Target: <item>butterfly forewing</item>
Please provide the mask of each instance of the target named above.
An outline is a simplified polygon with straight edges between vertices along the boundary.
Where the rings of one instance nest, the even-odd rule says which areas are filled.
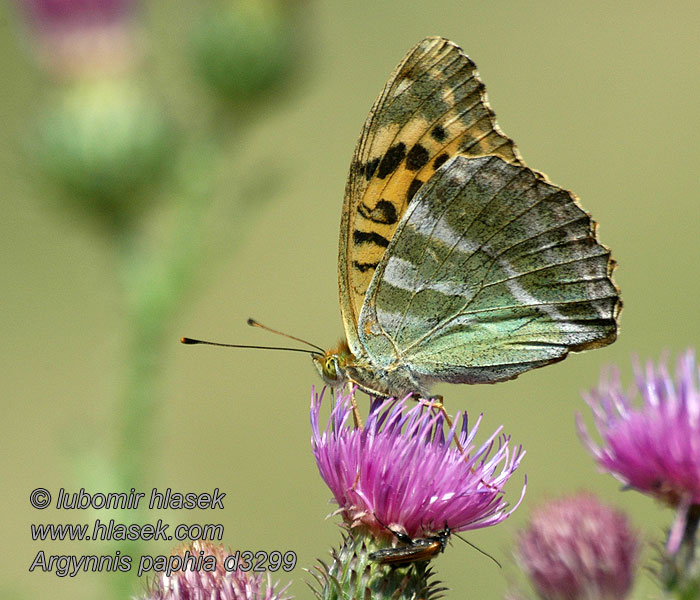
[[[487,105],[484,87],[477,74],[475,66],[456,45],[442,38],[433,37],[425,39],[412,49],[395,70],[376,101],[364,126],[353,157],[346,189],[341,228],[339,275],[341,305],[348,342],[354,353],[362,352],[357,333],[357,326],[362,305],[372,277],[386,250],[402,217],[416,193],[442,165],[455,155],[472,156],[496,155],[513,164],[521,164],[513,142],[501,133],[496,124],[494,114]]]
[[[359,337],[371,363],[383,369],[407,365],[416,377],[425,381],[490,382],[511,378],[526,370],[564,358],[568,351],[604,345],[615,340],[620,303],[618,293],[610,277],[613,266],[609,251],[595,240],[595,224],[576,202],[572,194],[545,181],[541,175],[493,156],[478,158],[453,157],[415,196],[377,268],[360,316]]]

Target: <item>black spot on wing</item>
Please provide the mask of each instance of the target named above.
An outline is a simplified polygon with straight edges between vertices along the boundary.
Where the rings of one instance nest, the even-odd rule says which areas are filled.
[[[395,207],[391,202],[384,200],[380,200],[377,204],[374,209],[370,209],[365,203],[359,204],[358,211],[361,216],[373,222],[383,224],[395,224],[398,220],[398,215]]]
[[[367,162],[364,168],[364,175],[367,181],[371,179],[375,172],[379,163],[379,158],[375,158]]]
[[[442,153],[436,157],[433,163],[433,166],[436,171],[438,169],[448,160],[449,156],[447,153]]]
[[[423,167],[429,160],[430,156],[428,150],[420,144],[415,144],[408,153],[406,159],[406,168],[412,171],[416,171]]]
[[[407,193],[407,201],[410,203],[417,192],[423,185],[423,181],[418,179],[414,179],[409,186]]]
[[[383,179],[396,170],[406,155],[406,145],[402,142],[400,142],[389,148],[379,164],[377,171],[377,177]]]
[[[372,263],[361,263],[357,261],[353,261],[353,266],[358,270],[362,272],[365,272],[369,270],[374,270],[378,267],[378,262]]]
[[[383,236],[375,232],[366,232],[358,230],[354,230],[353,235],[353,240],[355,244],[372,243],[385,248],[389,245],[389,240]]]
[[[440,125],[436,125],[431,131],[431,135],[435,140],[439,142],[443,142],[446,138],[447,134],[444,128]]]

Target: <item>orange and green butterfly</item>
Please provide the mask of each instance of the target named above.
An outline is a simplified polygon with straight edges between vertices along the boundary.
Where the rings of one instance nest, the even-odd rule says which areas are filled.
[[[569,352],[605,346],[616,340],[621,300],[611,277],[614,266],[609,250],[596,240],[595,224],[571,193],[550,183],[545,176],[525,166],[513,142],[500,131],[473,62],[451,41],[431,36],[418,43],[397,66],[369,113],[354,153],[345,192],[340,233],[339,292],[346,340],[337,348],[312,357],[323,379],[333,387],[349,383],[374,396],[398,396],[413,392],[426,397],[433,382],[490,383],[511,379],[526,371],[564,359]]]

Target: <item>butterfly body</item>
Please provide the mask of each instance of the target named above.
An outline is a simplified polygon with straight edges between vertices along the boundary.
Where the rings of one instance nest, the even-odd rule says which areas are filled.
[[[393,396],[412,392],[427,396],[433,382],[490,383],[514,378],[525,371],[564,359],[569,352],[602,346],[614,342],[621,303],[611,275],[614,264],[607,249],[596,240],[595,225],[573,194],[550,183],[545,176],[524,166],[513,142],[499,130],[473,63],[453,43],[441,38],[426,38],[410,51],[391,76],[366,121],[351,164],[341,223],[339,266],[339,286],[346,342],[314,360],[325,381],[332,385],[351,383],[372,395]]]

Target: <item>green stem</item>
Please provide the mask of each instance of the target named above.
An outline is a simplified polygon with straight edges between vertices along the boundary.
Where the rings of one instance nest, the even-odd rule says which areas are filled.
[[[197,265],[202,264],[202,220],[210,205],[221,162],[220,140],[191,146],[180,162],[174,187],[179,191],[171,197],[177,204],[177,217],[164,244],[152,244],[145,233],[128,226],[117,231],[116,245],[128,320],[127,364],[121,400],[117,409],[122,423],[115,463],[115,476],[120,488],[128,492],[132,487],[139,491],[147,490],[148,466],[157,443],[158,422],[160,417],[161,401],[158,379],[161,372],[164,343],[177,343],[179,337],[168,328],[172,318],[183,302],[186,292],[191,288]],[[231,239],[240,240],[255,207],[261,204],[239,197],[234,222],[230,226],[242,230]],[[133,577],[121,579],[113,588],[114,598],[122,600],[133,594]],[[121,545],[120,549],[133,557],[136,562],[142,553],[142,543],[135,542],[127,546]],[[147,521],[147,515],[138,512],[132,516],[139,522]]]
[[[148,466],[158,443],[157,432],[163,430],[156,425],[161,417],[161,392],[159,388],[159,378],[163,365],[163,343],[177,343],[177,336],[167,336],[173,315],[180,306],[196,265],[201,263],[197,243],[202,218],[209,205],[212,183],[210,153],[199,152],[195,160],[183,160],[178,175],[180,196],[176,219],[166,243],[161,246],[152,244],[145,233],[132,226],[120,229],[115,239],[128,322],[125,372],[118,410],[121,426],[114,466],[116,480],[120,489],[126,491],[133,487],[138,491],[148,491]],[[132,596],[134,580],[133,576],[120,578],[112,588],[113,598],[122,600]],[[143,542],[132,542],[119,548],[137,563],[143,551]],[[144,511],[137,511],[132,517],[139,523],[149,520]]]
[[[691,505],[687,511],[683,536],[678,549],[673,556],[666,557],[663,567],[662,578],[666,590],[679,600],[697,600],[700,596],[700,560],[696,549],[698,528],[700,524],[700,505]]]

